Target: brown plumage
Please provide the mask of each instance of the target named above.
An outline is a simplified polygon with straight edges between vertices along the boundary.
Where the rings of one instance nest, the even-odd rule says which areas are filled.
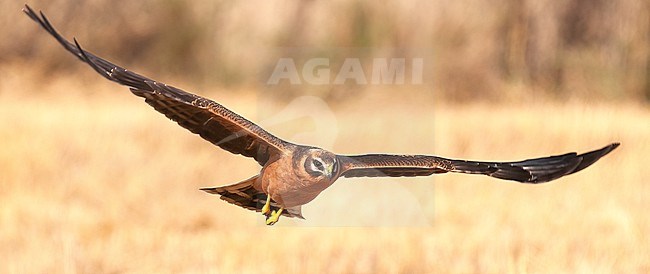
[[[261,173],[237,184],[220,187],[203,188],[206,192],[219,195],[223,200],[250,210],[261,211],[267,216],[267,224],[274,224],[280,215],[302,218],[300,207],[311,201],[340,177],[426,176],[439,173],[451,172],[488,175],[496,178],[527,183],[538,183],[547,182],[584,169],[617,147],[619,143],[613,143],[601,149],[582,154],[573,153],[514,162],[483,162],[447,159],[435,156],[417,155],[395,155],[377,154],[348,156],[335,154],[319,148],[294,144],[276,137],[255,124],[215,102],[156,81],[125,69],[82,49],[75,39],[73,44],[63,38],[52,26],[43,13],[37,14],[26,4],[24,12],[47,31],[66,49],[107,79],[129,87],[133,94],[142,98],[155,109],[191,132],[229,152],[253,158],[262,166]]]

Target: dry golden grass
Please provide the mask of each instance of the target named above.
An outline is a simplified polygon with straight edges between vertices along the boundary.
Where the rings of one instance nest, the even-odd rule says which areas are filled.
[[[342,153],[389,152],[438,154],[448,157],[490,160],[513,160],[577,150],[581,152],[619,140],[623,146],[590,168],[550,184],[524,185],[479,176],[451,175],[412,179],[342,179],[305,208],[306,221],[282,219],[279,227],[263,227],[261,216],[225,203],[199,191],[199,187],[232,183],[258,172],[254,162],[217,149],[163,118],[124,89],[110,84],[93,86],[95,96],[82,95],[83,87],[72,80],[61,80],[37,97],[11,92],[16,88],[6,81],[0,93],[0,234],[0,273],[104,273],[127,272],[162,273],[190,272],[299,273],[329,272],[338,273],[436,272],[529,273],[647,273],[650,269],[650,222],[648,218],[650,169],[646,167],[650,148],[650,110],[633,104],[603,105],[545,103],[541,105],[436,105],[431,101],[403,96],[389,100],[387,94],[370,92],[350,103],[341,103],[330,107],[337,120],[338,137],[330,146],[327,140],[314,141]],[[258,122],[256,112],[275,113],[283,104],[269,104],[269,110],[253,96],[224,98],[217,90],[211,96]],[[270,129],[285,138],[295,127],[289,123],[288,130],[279,124]],[[334,197],[344,189],[357,191],[361,203],[351,196]],[[425,213],[411,216],[413,204]],[[401,219],[397,224],[384,220]],[[368,223],[354,220],[381,220]],[[398,199],[389,198],[399,191]]]

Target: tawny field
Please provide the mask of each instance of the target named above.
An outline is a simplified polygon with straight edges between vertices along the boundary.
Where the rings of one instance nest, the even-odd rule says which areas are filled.
[[[584,152],[618,140],[622,147],[582,172],[543,185],[525,185],[487,177],[451,174],[420,178],[368,179],[342,179],[304,209],[306,220],[283,219],[277,227],[264,227],[262,215],[222,202],[216,197],[197,190],[201,187],[233,183],[255,174],[260,169],[254,161],[230,154],[185,131],[118,86],[108,83],[94,86],[87,96],[82,85],[72,80],[52,83],[53,87],[36,95],[12,94],[8,82],[0,92],[0,141],[0,273],[104,273],[127,272],[162,273],[192,272],[299,273],[477,272],[584,273],[641,273],[650,271],[650,220],[647,212],[650,205],[650,168],[646,167],[650,148],[650,111],[634,104],[591,105],[583,102],[505,105],[444,105],[404,95],[396,99],[381,93],[368,93],[353,100],[322,106],[321,113],[337,123],[327,129],[336,135],[309,142],[342,153],[381,152],[435,154],[445,157],[484,160],[516,160],[575,151]],[[264,103],[263,94],[239,96],[232,92],[210,91],[202,92],[256,122],[283,111],[290,102]],[[269,122],[269,131],[294,141],[306,142],[310,132],[324,130],[318,122],[304,117],[277,123]],[[413,205],[419,205],[423,214],[411,216]],[[356,191],[340,197],[341,189],[351,189]],[[396,189],[408,193],[394,196]]]

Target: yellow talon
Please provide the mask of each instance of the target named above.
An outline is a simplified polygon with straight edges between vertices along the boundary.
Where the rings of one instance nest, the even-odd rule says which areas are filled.
[[[277,221],[278,223],[279,217],[280,217],[283,210],[283,208],[281,208],[277,211],[273,211],[271,215],[271,216],[268,217],[266,221],[266,225],[274,225]]]
[[[271,196],[269,195],[267,195],[267,199],[265,204],[262,209],[262,211],[261,211],[263,215],[267,215],[269,214],[271,210],[270,211]]]

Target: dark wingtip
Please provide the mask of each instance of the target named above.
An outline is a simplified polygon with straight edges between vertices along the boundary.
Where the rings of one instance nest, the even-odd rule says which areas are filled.
[[[78,57],[82,59],[83,61],[87,63],[92,67],[97,70],[94,65],[90,60],[80,45],[76,37],[73,37],[73,41],[75,45],[79,52]]]
[[[81,47],[76,37],[73,37],[73,42],[79,53],[77,54],[80,59],[87,64],[98,73],[105,78],[106,78],[112,81],[116,81],[111,76],[109,71],[100,67],[88,56],[86,51]]]
[[[39,12],[41,19],[41,24],[49,31],[53,31],[55,32],[51,24],[44,13],[41,11],[39,11]]]
[[[37,22],[42,25],[43,25],[42,21],[34,10],[27,4],[25,4],[22,10],[25,14],[33,20]],[[42,15],[40,16],[44,16],[42,12],[38,12]]]
[[[609,153],[618,147],[621,143],[616,142],[599,149],[595,150],[574,156],[570,161],[576,163],[571,167],[566,168],[560,171],[550,174],[542,174],[534,183],[539,183],[548,182],[559,178],[564,176],[578,172],[590,166]]]
[[[620,143],[616,142],[599,149],[581,154],[571,153],[560,155],[526,160],[517,162],[495,163],[485,163],[489,165],[493,165],[499,169],[495,172],[487,174],[497,178],[535,184],[549,182],[564,176],[575,173],[584,169],[591,165],[618,147]]]
[[[620,146],[620,142],[616,142],[611,144],[600,149],[585,153],[577,156],[577,157],[583,159],[580,163],[571,173],[577,172],[593,164],[598,160],[608,154],[619,146]]]
[[[30,6],[26,3],[25,3],[23,8],[22,11],[31,17],[31,14],[35,14],[34,13]]]
[[[88,60],[87,56],[84,52],[84,51],[78,42],[79,41],[75,38],[77,37],[73,37],[73,41],[76,47],[79,51],[79,57],[81,57],[86,61]]]

